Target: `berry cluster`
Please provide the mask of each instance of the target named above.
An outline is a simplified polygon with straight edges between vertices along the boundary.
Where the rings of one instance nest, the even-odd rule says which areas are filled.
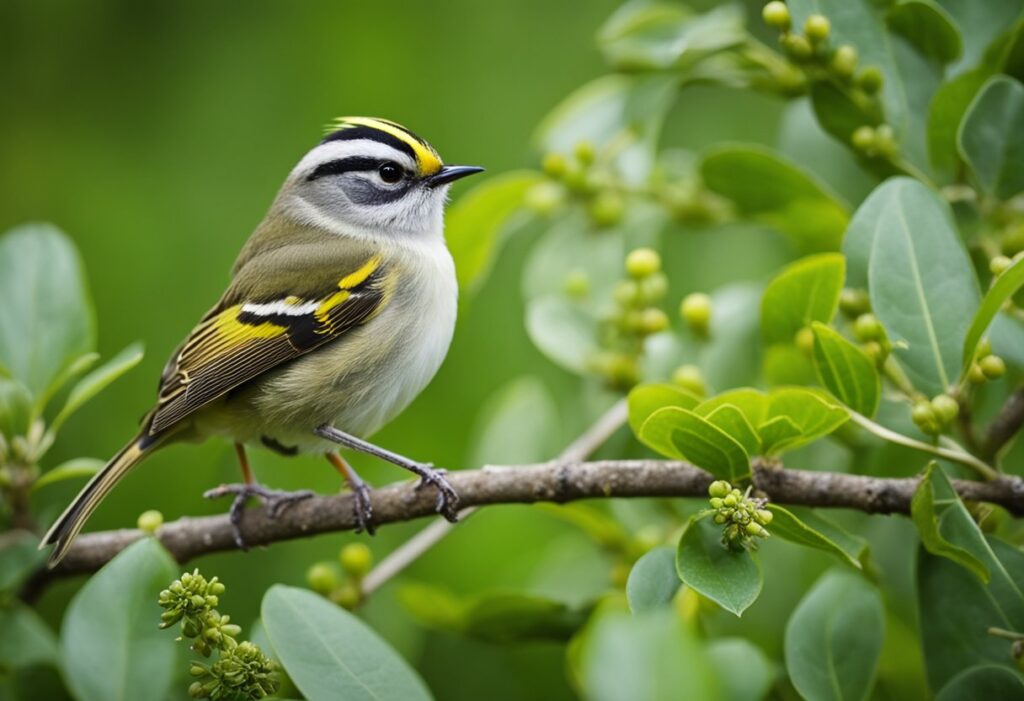
[[[625,210],[626,198],[609,171],[596,162],[596,152],[592,143],[584,141],[577,144],[571,159],[560,153],[547,153],[542,160],[542,169],[548,179],[531,187],[525,195],[525,205],[541,215],[551,215],[565,203],[570,195],[580,198],[585,202],[587,212],[591,221],[596,227],[603,228],[614,226],[620,222]]]
[[[361,582],[373,566],[373,556],[371,550],[364,543],[353,543],[345,546],[339,551],[338,560],[341,568],[342,576],[338,576],[337,568],[333,563],[326,561],[317,562],[308,569],[306,575],[307,584],[314,591],[342,607],[351,610],[360,604],[363,597]]]
[[[727,480],[717,480],[710,485],[708,491],[715,524],[724,525],[722,541],[723,545],[733,550],[754,549],[758,548],[758,539],[764,539],[770,535],[765,527],[772,522],[773,513],[763,507],[767,502],[763,499],[750,497],[750,488],[745,492],[733,487]]]
[[[983,339],[978,345],[975,354],[975,358],[967,373],[967,381],[973,385],[981,385],[988,381],[999,379],[1006,373],[1006,365],[1002,358],[992,353],[992,347],[989,339]]]

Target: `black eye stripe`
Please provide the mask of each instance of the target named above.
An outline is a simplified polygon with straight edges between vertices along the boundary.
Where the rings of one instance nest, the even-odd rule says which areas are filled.
[[[383,162],[381,159],[362,157],[349,157],[330,161],[318,165],[311,174],[307,177],[307,181],[312,181],[322,177],[349,172],[374,170],[378,169]]]

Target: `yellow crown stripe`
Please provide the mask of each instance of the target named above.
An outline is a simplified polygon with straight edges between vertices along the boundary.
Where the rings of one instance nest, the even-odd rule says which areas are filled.
[[[422,142],[396,123],[381,119],[362,117],[345,117],[338,121],[341,123],[372,128],[388,134],[407,144],[414,152],[420,167],[420,174],[426,176],[432,175],[440,170],[443,164],[438,155],[432,148]]]

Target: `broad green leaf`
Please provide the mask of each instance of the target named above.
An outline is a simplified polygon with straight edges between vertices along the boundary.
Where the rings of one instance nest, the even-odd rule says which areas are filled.
[[[702,641],[676,616],[657,611],[651,611],[634,616],[624,611],[606,611],[597,616],[581,643],[581,678],[585,698],[594,701],[677,701],[682,696],[703,701],[717,701],[722,698],[718,677],[711,665]]]
[[[707,415],[722,406],[730,405],[739,409],[744,415],[752,426],[758,426],[764,422],[768,414],[768,396],[763,392],[750,388],[739,388],[723,392],[701,403],[695,412],[701,415]]]
[[[858,347],[829,327],[814,321],[812,328],[814,335],[813,357],[816,371],[821,382],[836,398],[858,413],[871,417],[875,414],[879,404],[881,393],[880,377],[872,360]]]
[[[0,637],[0,671],[5,672],[39,664],[56,665],[58,657],[57,638],[35,611],[16,599],[0,607],[0,629],[3,633]]]
[[[446,217],[445,237],[455,262],[459,286],[464,291],[474,291],[486,276],[503,243],[503,237],[513,216],[521,209],[526,192],[533,186],[542,181],[542,175],[531,171],[512,171],[490,178],[460,197],[450,208]]]
[[[735,5],[724,5],[701,14],[696,14],[679,4],[641,0],[627,3],[611,15],[598,34],[598,43],[609,64],[621,70],[642,70],[676,68],[686,68],[715,53],[743,42],[746,38],[742,8]]]
[[[768,396],[767,424],[777,417],[783,417],[793,424],[800,432],[798,436],[788,439],[780,437],[770,440],[764,429],[765,423],[758,430],[762,437],[764,453],[776,453],[782,450],[790,450],[818,439],[831,433],[848,420],[849,416],[848,411],[834,402],[822,392],[803,387],[781,387],[772,390]],[[776,432],[787,427],[783,422],[773,427]]]
[[[1017,547],[989,537],[988,542],[993,552],[993,578],[987,586],[968,570],[948,558],[935,556],[922,549],[917,553],[916,578],[919,626],[929,685],[934,690],[940,690],[960,671],[977,664],[997,664],[1011,667],[1015,664],[1009,653],[1009,641],[987,634],[987,629],[993,626],[1014,630],[1024,630],[1024,615],[1019,599],[1006,583],[1024,581],[1024,556]],[[1007,573],[1004,579],[1000,574],[1003,570]]]
[[[949,14],[933,0],[900,0],[887,13],[887,23],[892,31],[906,38],[922,54],[944,64],[952,62],[962,54],[962,41],[958,30]]]
[[[976,701],[982,699],[1005,699],[1024,698],[1024,680],[1018,672],[1010,671],[1007,667],[992,665],[979,665],[962,671],[947,684],[936,696],[936,701]]]
[[[43,412],[55,393],[59,391],[73,378],[88,370],[100,357],[99,353],[91,352],[77,357],[73,360],[53,379],[46,393],[35,396],[33,406],[33,419],[39,417]]]
[[[861,126],[877,126],[885,121],[883,111],[876,101],[860,99],[850,91],[829,81],[816,81],[810,84],[811,105],[815,116],[822,129],[845,146],[850,147],[852,134]],[[863,164],[874,171],[878,170],[879,165],[875,163]]]
[[[769,455],[780,450],[784,447],[800,440],[802,431],[799,426],[790,418],[786,416],[776,416],[759,425],[757,429],[762,439],[762,453]]]
[[[463,632],[471,637],[488,642],[503,644],[526,641],[566,641],[581,628],[586,621],[589,611],[582,609],[574,609],[562,602],[535,595],[519,593],[493,593],[477,597],[466,606],[463,613]]]
[[[999,275],[984,296],[973,319],[966,335],[963,350],[963,371],[967,370],[973,361],[977,347],[982,338],[993,322],[1005,302],[1024,286],[1024,257],[1015,261],[1009,268]]]
[[[0,377],[0,434],[4,435],[8,441],[14,436],[26,435],[29,426],[31,416],[32,396],[21,382],[13,379]]]
[[[691,411],[677,407],[666,407],[655,412],[644,422],[638,435],[639,439],[654,450],[668,457],[688,460],[719,478],[734,481],[749,473],[749,457],[742,445],[724,431],[707,420]]]
[[[765,223],[790,237],[800,251],[809,252],[834,250],[838,248],[849,217],[849,211],[839,198],[811,174],[779,154],[760,146],[735,145],[714,148],[703,156],[700,167],[701,177],[707,188],[733,201],[742,213]]]
[[[774,662],[770,660],[760,648],[743,638],[719,638],[708,641],[707,652],[724,688],[724,698],[730,701],[753,701],[765,698],[771,689],[777,674]],[[735,672],[742,669],[742,673]]]
[[[738,616],[752,604],[760,593],[763,581],[759,565],[750,552],[729,550],[721,542],[721,527],[716,527],[709,518],[699,519],[692,517],[679,541],[676,556],[676,570],[684,584]]]
[[[862,568],[860,557],[866,546],[863,541],[848,534],[835,524],[809,511],[802,513],[803,519],[791,510],[776,504],[770,504],[766,507],[773,513],[773,518],[768,528],[769,532],[791,542],[830,553],[858,569]],[[820,529],[825,523],[830,530],[824,531]],[[837,540],[833,538],[839,533],[844,534]]]
[[[23,530],[9,530],[4,532],[4,543],[0,550],[0,601],[4,598],[4,593],[15,592],[30,574],[45,561],[46,555],[38,549],[39,535]]]
[[[587,140],[600,150],[613,144],[617,145],[615,163],[628,183],[639,184],[647,177],[653,165],[656,143],[663,119],[674,99],[677,89],[677,78],[673,75],[611,75],[598,78],[575,91],[543,119],[538,131],[542,148],[547,151],[571,153],[576,144]]]
[[[789,266],[772,281],[765,290],[761,305],[761,321],[763,337],[768,344],[779,343],[792,343],[797,332],[816,321],[828,323],[835,314],[845,274],[845,263],[842,255],[834,253],[824,253],[804,258]]]
[[[967,549],[948,540],[944,533],[957,540],[983,540],[978,527],[941,469],[932,461],[926,469],[914,494],[911,504],[912,518],[918,530],[923,547],[934,555],[946,557],[970,570],[985,583],[989,582],[990,574],[984,562]]]
[[[723,389],[756,382],[760,367],[759,318],[759,302],[762,292],[761,286],[743,283],[718,289],[711,295],[714,312],[711,321],[710,340],[702,344],[698,356],[698,366],[701,367],[710,386]]]
[[[972,171],[983,190],[1002,199],[1008,199],[1024,190],[1024,128],[1024,84],[1005,76],[996,76],[989,80],[974,99],[961,123],[957,139],[959,152]]]
[[[295,684],[309,701],[330,701],[341,698],[351,701],[413,701],[432,698],[428,689],[413,669],[387,643],[355,616],[311,591],[282,585],[274,585],[264,596],[261,607],[261,618],[276,655]]]
[[[665,546],[652,549],[640,558],[632,567],[626,584],[626,593],[630,609],[635,614],[665,607],[671,602],[680,586],[681,582],[675,568],[675,553],[672,548]]]
[[[0,338],[0,363],[35,396],[49,393],[51,385],[65,367],[78,357],[91,351],[94,343],[94,325],[93,314],[78,255],[71,240],[50,224],[26,224],[0,237]]]
[[[947,205],[932,191],[918,181],[907,178],[893,178],[879,187],[887,195],[876,202],[884,207],[877,217],[869,267],[869,290],[874,310],[895,346],[894,352],[915,387],[930,396],[945,392],[956,380],[960,372],[964,337],[977,308],[980,296],[973,268],[953,224]]]
[[[104,467],[106,461],[99,459],[82,457],[69,460],[44,473],[32,484],[32,491],[34,492],[46,486],[69,479],[90,478]]]
[[[1019,20],[1024,4],[1021,0],[986,0],[982,3],[975,0],[936,0],[946,10],[958,28],[963,40],[963,52],[961,57],[951,68],[951,72],[954,76],[980,64],[986,51],[998,36]]]
[[[605,548],[614,549],[625,547],[630,538],[622,523],[606,511],[589,504],[578,502],[563,504],[542,503],[536,504],[532,507],[570,524],[581,530],[598,544]]]
[[[961,163],[957,147],[957,136],[962,119],[975,97],[991,74],[987,69],[977,69],[960,75],[944,84],[937,90],[929,108],[927,128],[927,140],[930,163],[935,171],[941,174],[943,181],[949,183],[954,182],[957,176],[956,172]]]
[[[725,404],[706,414],[702,413],[699,408],[694,411],[704,418],[711,424],[722,430],[740,445],[748,456],[759,454],[761,447],[761,439],[740,409],[734,405]]]
[[[437,586],[420,582],[406,582],[401,585],[397,592],[396,597],[400,604],[422,624],[435,629],[462,632],[465,626],[465,603],[449,591]]]
[[[177,574],[178,566],[156,539],[146,538],[131,544],[88,580],[71,601],[64,618],[61,634],[61,655],[68,686],[80,701],[109,701],[113,699],[165,698],[173,680],[177,656],[173,633],[158,629],[161,610],[157,603],[159,593]]]
[[[628,395],[628,408],[629,422],[634,434],[639,434],[640,428],[649,416],[659,409],[670,406],[674,406],[686,409],[693,409],[701,402],[700,398],[685,389],[669,384],[642,384],[634,388]]]
[[[143,359],[143,346],[139,343],[133,343],[126,347],[112,359],[79,380],[71,390],[64,405],[51,424],[50,430],[56,433],[67,418],[102,391],[110,384],[134,367]]]
[[[766,385],[770,387],[782,385],[814,385],[817,381],[812,359],[793,342],[772,344],[764,349],[763,358],[763,378]]]
[[[561,443],[560,418],[557,404],[542,381],[536,377],[524,376],[506,383],[490,397],[478,414],[470,456],[470,465],[499,464],[526,464],[545,461],[557,452]]]
[[[790,679],[802,697],[810,701],[859,701],[867,698],[871,691],[884,638],[884,611],[879,591],[858,574],[839,569],[826,572],[805,596],[790,617],[785,630],[785,657]]]
[[[582,309],[564,297],[552,296],[530,301],[527,306],[526,319],[527,332],[535,346],[551,360],[565,369],[580,374],[586,373],[589,363],[598,351],[597,322]]]

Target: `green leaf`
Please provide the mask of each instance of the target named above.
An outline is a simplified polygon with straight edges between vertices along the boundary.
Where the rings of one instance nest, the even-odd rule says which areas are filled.
[[[685,409],[693,409],[701,402],[700,398],[688,391],[676,386],[668,384],[643,384],[635,387],[628,395],[628,407],[629,423],[635,435],[639,435],[640,428],[649,416],[659,409],[670,406],[674,406]]]
[[[1024,554],[1016,547],[989,537],[993,561],[990,568],[994,575],[988,586],[966,569],[947,558],[933,555],[922,549],[918,553],[916,571],[918,617],[929,685],[934,690],[941,689],[960,671],[978,664],[998,664],[1010,667],[1015,664],[1009,653],[1009,641],[988,634],[987,629],[992,626],[1015,630],[1024,630],[1024,610],[1017,592],[1013,591],[1011,583],[1024,581]]]
[[[672,548],[666,546],[655,548],[646,553],[633,565],[627,581],[626,592],[630,610],[635,614],[665,607],[671,602],[680,586],[681,582],[675,567],[675,553]]]
[[[486,277],[502,245],[504,236],[514,215],[521,210],[526,192],[544,178],[534,171],[511,171],[488,179],[460,197],[449,209],[446,217],[445,238],[454,259],[460,290],[473,292]]]
[[[89,369],[100,357],[98,353],[92,352],[81,355],[74,359],[60,372],[52,382],[46,393],[36,396],[33,405],[33,419],[39,417],[44,411],[53,395],[66,385],[70,380]]]
[[[542,380],[531,376],[524,376],[508,382],[490,396],[478,414],[472,445],[470,464],[478,465],[495,464],[526,464],[546,461],[557,452],[561,443],[560,418],[557,404]]]
[[[957,540],[977,540],[982,537],[978,527],[941,469],[933,461],[928,465],[912,498],[911,507],[912,518],[918,530],[923,547],[934,555],[946,557],[970,570],[985,583],[989,582],[990,574],[984,562],[967,549],[955,544],[944,536],[944,532]]]
[[[638,435],[639,439],[654,450],[668,457],[688,460],[719,478],[734,481],[749,473],[749,457],[740,443],[706,419],[688,410],[677,407],[665,407],[655,412],[644,422]]]
[[[534,345],[552,361],[565,369],[578,374],[584,374],[599,348],[597,337],[597,322],[581,308],[564,297],[552,296],[529,301],[526,316],[527,331]]]
[[[268,590],[262,601],[261,617],[275,652],[294,683],[309,701],[330,701],[341,698],[351,701],[412,701],[432,698],[428,689],[413,669],[382,639],[355,616],[311,591],[282,585],[275,585]]]
[[[745,550],[732,551],[721,544],[721,528],[716,528],[709,518],[699,519],[692,518],[679,541],[676,556],[676,569],[684,584],[738,616],[755,601],[761,590],[763,581],[760,568],[752,555]]]
[[[683,6],[673,3],[640,0],[625,4],[612,14],[598,34],[598,43],[608,63],[614,68],[622,70],[645,70],[689,67],[705,58],[725,49],[742,43],[746,38],[743,9],[735,5],[725,5],[697,15]]]
[[[55,378],[76,358],[92,350],[95,336],[93,314],[78,255],[71,240],[50,224],[27,224],[9,232],[0,239],[0,337],[0,363],[34,395],[48,394]]]
[[[623,611],[609,611],[597,616],[581,643],[581,657],[583,696],[592,701],[678,701],[682,692],[686,697],[703,701],[716,701],[721,698],[718,679],[711,665],[703,644],[691,630],[676,616],[654,611],[633,616]]]
[[[718,638],[708,641],[707,652],[722,684],[725,688],[724,698],[730,701],[750,701],[766,698],[777,676],[774,662],[770,660],[760,648],[743,638]],[[742,669],[742,673],[735,672]]]
[[[807,257],[795,262],[774,278],[765,290],[761,305],[762,332],[766,343],[792,343],[797,332],[816,321],[828,323],[835,314],[845,274],[845,262],[842,254],[826,253]]]
[[[396,597],[400,604],[422,624],[435,629],[462,632],[465,626],[465,603],[450,592],[437,586],[420,582],[405,582],[398,589]]]
[[[109,385],[134,367],[142,360],[144,352],[141,343],[133,343],[126,347],[112,359],[79,380],[71,390],[65,404],[51,423],[50,430],[55,433],[70,416],[87,402],[101,392]]]
[[[107,701],[117,699],[165,698],[172,683],[177,656],[173,634],[158,629],[161,610],[157,603],[158,593],[177,575],[177,565],[164,548],[154,538],[145,538],[127,547],[87,581],[71,601],[64,618],[61,634],[62,662],[69,688],[80,701]]]
[[[25,435],[29,427],[31,416],[32,399],[31,395],[24,385],[17,380],[0,377],[0,434],[4,435],[9,441],[12,437]]]
[[[973,268],[953,224],[947,205],[932,191],[918,181],[907,178],[893,178],[879,187],[885,196],[875,199],[875,194],[864,206],[882,206],[876,218],[869,266],[869,290],[873,308],[895,346],[894,351],[915,388],[931,396],[947,391],[957,379],[961,368],[962,349],[968,326],[977,309],[980,296]]]
[[[1024,130],[1020,129],[1024,121],[1024,84],[1005,76],[995,76],[988,81],[974,99],[961,123],[957,138],[959,152],[985,192],[1007,200],[1024,189]]]
[[[752,426],[759,426],[764,422],[768,414],[769,402],[766,394],[758,390],[750,388],[738,388],[724,392],[702,402],[696,412],[702,415],[707,415],[722,406],[730,405],[735,407],[741,411]]]
[[[777,416],[759,425],[757,429],[762,439],[762,453],[769,454],[801,439],[801,429],[793,420],[786,416]]]
[[[566,503],[568,504],[538,503],[533,507],[574,526],[582,531],[599,545],[609,549],[620,549],[626,546],[630,539],[629,535],[620,521],[607,512],[592,505],[579,502]]]
[[[963,350],[963,372],[968,369],[973,361],[979,343],[1006,301],[1024,286],[1024,258],[1017,260],[1006,270],[996,278],[981,302],[966,335]]]
[[[1019,20],[1024,4],[1021,0],[987,0],[983,4],[973,0],[938,0],[939,4],[948,12],[957,26],[963,39],[963,52],[959,61],[951,67],[951,72],[955,75],[978,65],[989,48],[1000,34]]]
[[[576,144],[585,141],[592,143],[599,150],[614,144],[627,146],[617,149],[614,163],[628,183],[639,184],[645,180],[653,165],[657,139],[664,118],[676,95],[677,79],[673,74],[658,75],[608,75],[588,83],[571,94],[543,119],[538,131],[542,148],[549,152],[571,153]]]
[[[816,371],[821,382],[836,398],[858,413],[871,417],[877,410],[881,395],[880,378],[874,363],[862,350],[829,327],[814,321],[812,328],[814,335],[813,357]]]
[[[962,119],[975,97],[990,75],[990,71],[986,69],[978,69],[963,74],[945,83],[937,90],[929,108],[927,127],[927,139],[929,158],[934,170],[940,173],[944,182],[951,183],[956,180],[958,167],[961,163],[957,146],[957,136]]]
[[[768,528],[769,532],[791,542],[835,555],[845,562],[859,569],[862,568],[861,557],[867,547],[864,541],[846,532],[839,526],[810,510],[801,510],[799,517],[794,510],[775,504],[768,504],[767,508],[773,513],[773,519]]]
[[[801,601],[789,619],[785,632],[785,651],[786,665],[791,681],[803,698],[809,701],[856,701],[866,699],[871,691],[883,642],[885,622],[882,602],[878,591],[861,576],[845,570],[831,570],[824,574]]]
[[[810,173],[773,151],[760,146],[735,145],[714,148],[703,156],[700,166],[701,178],[707,188],[733,201],[741,213],[765,223],[791,238],[799,250],[805,252],[837,250],[849,218],[849,210],[836,195]]]
[[[807,388],[797,387],[782,387],[771,390],[768,397],[767,421],[758,428],[763,444],[762,448],[765,454],[773,454],[785,450],[790,450],[818,439],[833,432],[849,419],[848,411],[835,403],[822,392]],[[784,438],[790,427],[784,423],[777,423],[771,427],[774,433],[767,434],[764,427],[778,417],[783,417],[799,430],[799,434],[791,438]]]
[[[736,405],[724,404],[705,414],[698,407],[695,411],[696,414],[703,417],[711,424],[722,430],[731,438],[741,445],[748,456],[758,454],[761,448],[761,439],[741,410]]]
[[[37,613],[18,599],[0,607],[0,630],[4,631],[0,638],[0,673],[41,664],[56,665],[58,656],[57,641],[54,634],[41,619]]]
[[[502,644],[526,641],[566,641],[580,629],[586,621],[589,611],[584,609],[573,609],[564,603],[540,596],[518,593],[493,593],[475,598],[463,611],[463,632],[471,637],[488,642]]]
[[[46,558],[46,554],[38,550],[39,535],[22,530],[9,530],[4,532],[4,543],[0,551],[0,600],[4,593],[15,592],[34,570],[38,568]]]
[[[944,64],[952,62],[961,55],[963,48],[960,34],[950,15],[939,5],[932,0],[901,0],[888,11],[886,19],[891,30],[907,39],[922,54]]]
[[[936,696],[936,701],[976,701],[980,699],[1005,699],[1024,698],[1024,680],[1021,675],[1002,666],[990,665],[979,665],[962,671],[947,684]]]
[[[104,460],[93,458],[82,457],[71,459],[44,473],[32,484],[32,493],[46,486],[65,480],[91,477],[101,470],[106,464]]]

